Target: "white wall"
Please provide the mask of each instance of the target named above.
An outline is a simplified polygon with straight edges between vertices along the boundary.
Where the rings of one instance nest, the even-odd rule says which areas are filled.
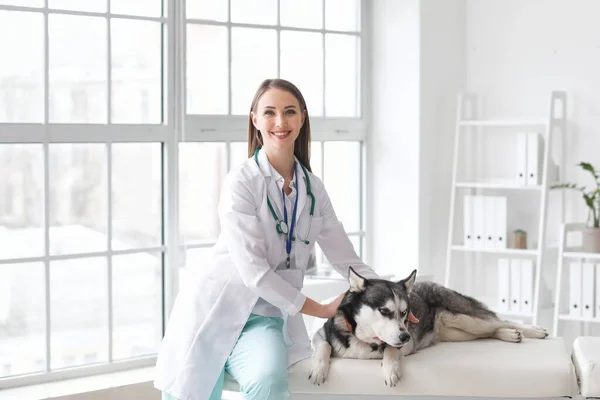
[[[443,245],[444,237],[438,234],[447,230],[449,184],[451,155],[446,151],[452,140],[454,114],[455,94],[463,86],[464,58],[465,0],[379,0],[372,3],[371,72],[372,83],[371,132],[368,155],[371,165],[369,178],[369,216],[371,237],[369,251],[371,264],[379,270],[408,275],[416,267],[422,274],[433,273],[436,264],[443,263],[444,254],[431,249]]]
[[[543,115],[548,111],[548,94],[552,89],[566,90],[567,96],[568,136],[565,149],[567,166],[563,171],[567,179],[589,184],[590,179],[572,166],[580,161],[589,161],[600,167],[600,50],[600,25],[597,20],[600,13],[600,2],[593,0],[469,0],[467,4],[467,52],[466,69],[467,85],[469,89],[483,93],[487,98],[485,107],[489,112],[499,116],[513,115],[520,116]],[[567,197],[566,217],[568,221],[577,221],[585,219],[586,215],[580,195]],[[557,209],[551,208],[549,212],[556,213]]]
[[[562,172],[567,180],[590,184],[589,177],[573,166],[580,161],[590,161],[600,167],[600,26],[596,21],[600,11],[600,2],[593,0],[419,0],[401,1],[385,0],[372,3],[371,73],[372,77],[371,139],[368,156],[372,166],[369,178],[370,261],[378,269],[408,272],[417,265],[422,272],[433,272],[437,281],[442,280],[445,261],[456,94],[461,89],[477,92],[485,98],[481,112],[498,117],[526,117],[547,114],[549,105],[549,92],[554,89],[567,91],[568,136],[565,146],[567,166]],[[572,193],[567,196],[566,221],[584,221],[587,215],[579,194]],[[549,227],[558,219],[558,193],[550,192]]]
[[[419,115],[420,39],[419,22],[420,0],[379,0],[371,3],[371,74],[371,128],[368,146],[370,167],[368,178],[368,204],[367,219],[371,224],[367,227],[371,234],[368,252],[372,266],[381,272],[398,272],[399,267],[406,271],[418,264],[419,211]]]
[[[421,86],[420,141],[421,147],[419,201],[420,205],[419,268],[435,275],[434,280],[441,282],[444,276],[437,271],[442,271],[446,256],[446,235],[448,224],[453,141],[457,92],[464,89],[465,77],[465,0],[421,0]]]

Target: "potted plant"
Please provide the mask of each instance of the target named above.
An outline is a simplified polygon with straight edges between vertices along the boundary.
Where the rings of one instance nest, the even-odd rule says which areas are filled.
[[[586,205],[589,209],[588,220],[588,227],[582,233],[582,239],[583,251],[596,253],[600,251],[600,178],[594,167],[589,163],[581,162],[577,165],[584,170],[590,172],[593,177],[596,188],[588,189],[584,186],[580,186],[570,183],[562,183],[551,186],[551,189],[570,189],[577,190],[581,192]]]

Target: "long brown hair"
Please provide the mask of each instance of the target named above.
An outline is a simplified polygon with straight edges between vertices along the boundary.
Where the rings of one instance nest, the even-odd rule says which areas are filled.
[[[294,144],[294,154],[299,161],[308,171],[312,172],[310,165],[310,146],[311,136],[309,116],[304,98],[299,89],[289,81],[281,79],[266,79],[260,85],[253,99],[249,115],[248,138],[248,157],[252,157],[258,147],[262,145],[261,133],[255,127],[252,120],[252,112],[256,112],[258,102],[263,94],[269,89],[279,89],[284,90],[295,96],[299,103],[301,111],[305,113],[305,118],[304,123],[300,131],[299,135]]]

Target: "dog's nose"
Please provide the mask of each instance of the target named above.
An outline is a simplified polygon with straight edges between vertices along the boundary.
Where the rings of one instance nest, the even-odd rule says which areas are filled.
[[[407,343],[410,339],[410,335],[406,332],[401,332],[399,338],[401,343],[403,344]]]

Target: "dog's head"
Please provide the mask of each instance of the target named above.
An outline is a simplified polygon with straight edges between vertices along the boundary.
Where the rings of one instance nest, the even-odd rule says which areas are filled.
[[[419,322],[409,310],[409,296],[416,278],[416,269],[407,278],[397,282],[378,279],[366,279],[350,268],[349,273],[349,280],[350,288],[346,293],[342,302],[340,308],[352,330],[353,334],[360,340],[370,344],[380,345],[384,343],[398,348],[408,343],[411,338],[407,328],[409,322]]]

